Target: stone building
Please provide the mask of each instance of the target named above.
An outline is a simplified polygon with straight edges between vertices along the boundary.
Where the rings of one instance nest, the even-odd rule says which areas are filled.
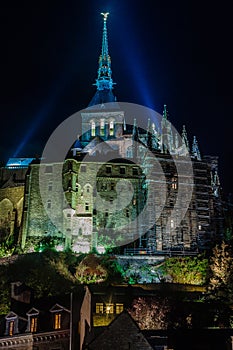
[[[58,249],[70,248],[78,252],[89,252],[92,248],[102,251],[108,247],[118,246],[126,253],[137,254],[141,253],[149,254],[196,253],[221,237],[223,233],[223,219],[217,157],[201,156],[195,135],[190,148],[185,126],[180,136],[168,119],[168,114],[166,104],[161,118],[148,119],[147,126],[142,128],[140,120],[144,118],[143,111],[138,110],[131,123],[125,105],[117,102],[113,91],[114,85],[111,68],[111,59],[108,51],[107,20],[108,14],[103,14],[103,30],[102,49],[99,61],[98,75],[96,81],[96,93],[86,109],[81,112],[81,134],[73,144],[63,162],[52,159],[31,160],[21,159],[19,164],[15,164],[15,159],[11,159],[6,166],[0,170],[0,212],[1,238],[13,236],[23,250],[30,250],[45,237],[54,237]]]

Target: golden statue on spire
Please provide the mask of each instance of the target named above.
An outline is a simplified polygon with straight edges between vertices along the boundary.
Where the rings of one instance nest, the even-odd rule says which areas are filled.
[[[109,14],[109,12],[105,12],[107,13],[102,13],[100,14],[104,17],[104,21],[106,21]]]

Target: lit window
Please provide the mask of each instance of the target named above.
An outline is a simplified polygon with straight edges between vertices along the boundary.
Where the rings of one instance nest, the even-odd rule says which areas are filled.
[[[100,122],[100,136],[104,136],[105,132],[105,123],[103,119],[101,119]]]
[[[171,184],[172,189],[177,189],[177,178],[172,178],[172,186]]]
[[[9,324],[9,336],[13,336],[14,332],[14,321],[10,321]]]
[[[120,314],[124,309],[124,305],[122,304],[116,303],[116,314]]]
[[[114,312],[114,304],[110,303],[109,303],[107,304],[106,305],[106,314],[113,314]]]
[[[88,211],[89,211],[89,203],[85,203],[85,210]]]
[[[54,329],[61,329],[61,315],[62,314],[58,313],[56,315],[55,313],[54,320]]]
[[[91,125],[91,136],[95,136],[95,122],[92,122]]]
[[[96,313],[102,313],[103,315],[104,309],[103,303],[96,303]]]
[[[51,207],[51,200],[48,200],[47,203],[47,209],[50,209]]]
[[[112,121],[110,121],[109,128],[109,135],[112,136],[114,135],[114,122]]]
[[[200,231],[202,228],[202,227],[199,223],[198,228]]]
[[[174,228],[174,221],[175,220],[171,219],[171,228]]]
[[[33,317],[31,318],[30,329],[31,334],[32,333],[37,331],[37,317]]]

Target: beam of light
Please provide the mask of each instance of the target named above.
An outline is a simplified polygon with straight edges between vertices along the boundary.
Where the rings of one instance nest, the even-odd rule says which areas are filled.
[[[33,122],[30,126],[22,140],[14,153],[13,157],[17,157],[20,153],[28,144],[30,140],[40,126],[43,122],[53,111],[56,106],[56,103],[59,97],[65,89],[69,81],[72,77],[72,73],[71,72],[67,72],[67,70],[64,70],[58,81],[56,81],[51,89],[51,92],[49,97],[39,110],[32,118]]]
[[[144,56],[146,59],[146,54],[142,55],[140,54],[143,50],[143,46],[138,42],[132,29],[127,27],[125,23],[129,23],[126,17],[125,19],[121,20],[121,26],[119,27],[121,31],[118,36],[121,41],[120,43],[119,50],[121,50],[124,63],[126,63],[128,72],[129,72],[133,80],[132,85],[134,84],[137,89],[139,95],[142,100],[142,103],[146,106],[153,109],[155,107],[152,96],[152,89],[147,82],[146,77],[144,70],[147,62],[142,60]],[[122,17],[125,14],[121,14]]]

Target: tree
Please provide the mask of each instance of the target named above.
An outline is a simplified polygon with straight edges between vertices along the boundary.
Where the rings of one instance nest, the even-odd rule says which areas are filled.
[[[233,257],[231,246],[223,242],[221,244],[216,246],[213,250],[213,254],[210,261],[210,275],[208,287],[209,297],[213,299],[222,301],[232,305],[233,301],[233,261],[232,257]]]
[[[140,329],[166,329],[168,326],[168,318],[170,307],[167,299],[158,297],[139,297],[133,300],[132,307],[128,311],[132,317],[138,324]]]

